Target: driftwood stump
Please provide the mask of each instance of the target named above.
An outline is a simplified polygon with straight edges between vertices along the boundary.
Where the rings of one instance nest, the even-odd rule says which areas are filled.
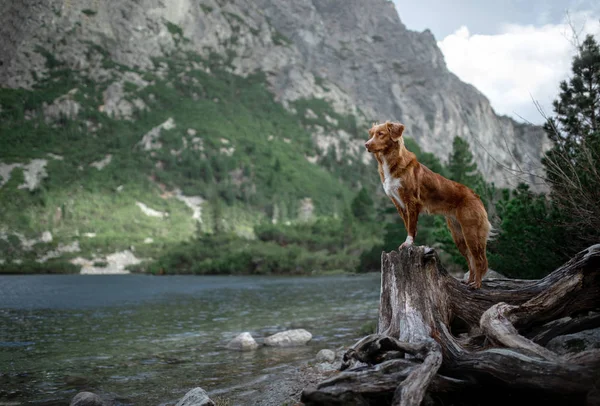
[[[482,289],[472,290],[446,272],[433,248],[413,247],[382,254],[382,276],[377,334],[370,335],[360,340],[345,353],[340,373],[312,388],[303,390],[302,402],[307,405],[355,405],[486,404],[546,404],[593,405],[600,404],[600,350],[590,350],[571,355],[561,356],[543,347],[554,337],[600,326],[600,244],[586,249],[542,280],[518,280],[500,279],[484,281]]]

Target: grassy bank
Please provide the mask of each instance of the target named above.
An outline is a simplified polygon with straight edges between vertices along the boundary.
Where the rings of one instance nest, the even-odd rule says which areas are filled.
[[[306,159],[323,153],[315,144],[304,115],[305,109],[312,107],[318,116],[313,121],[332,131],[336,129],[324,118],[326,114],[341,122],[340,127],[362,137],[354,119],[338,116],[326,102],[312,100],[300,101],[297,114],[291,113],[273,99],[261,72],[245,78],[229,73],[223,60],[217,57],[205,59],[186,53],[156,61],[156,71],[140,72],[113,64],[107,58],[108,52],[92,45],[89,55],[104,58],[104,63],[114,73],[102,81],[91,81],[84,72],[71,71],[46,51],[50,75],[30,90],[0,88],[0,164],[16,166],[0,188],[0,245],[11,245],[0,258],[5,260],[0,272],[12,272],[19,267],[43,271],[47,266],[25,266],[17,261],[33,261],[60,246],[78,242],[81,251],[63,254],[63,259],[81,256],[91,259],[133,247],[139,258],[158,258],[180,249],[179,245],[193,244],[197,234],[213,233],[216,229],[252,241],[255,226],[273,218],[282,223],[296,221],[303,201],[309,197],[314,218],[338,216],[361,184],[373,188],[377,177],[358,160],[345,156],[326,165]],[[125,102],[141,101],[145,107],[133,110],[130,119],[111,117],[104,112],[105,93],[110,85],[122,81]],[[22,187],[27,176],[26,166],[35,159],[47,160],[44,170],[47,174],[33,190]],[[80,106],[76,116],[48,117],[46,108],[60,98],[66,98]],[[201,197],[200,218],[192,219],[193,212],[176,194]],[[146,150],[141,141],[145,135],[171,119],[172,127],[159,129],[154,141],[157,147]],[[140,202],[161,216],[150,216],[142,213]],[[144,84],[124,80],[124,74],[135,74]],[[47,231],[52,234],[52,242],[42,242],[40,236]],[[109,162],[101,168],[95,164],[108,158]],[[35,243],[21,245],[23,238]]]
[[[158,274],[244,274],[257,275],[286,274],[290,275],[353,272],[357,269],[361,252],[378,241],[377,233],[372,224],[361,224],[350,216],[342,218],[322,218],[309,222],[286,225],[261,224],[254,227],[255,239],[246,239],[230,233],[203,234],[170,250],[158,259],[133,268],[137,271]]]

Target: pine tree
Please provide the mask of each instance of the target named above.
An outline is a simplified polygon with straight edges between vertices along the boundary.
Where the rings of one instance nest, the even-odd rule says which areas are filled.
[[[560,221],[560,214],[553,206],[544,194],[536,194],[530,191],[528,185],[521,184],[511,192],[504,190],[503,196],[496,204],[498,215],[501,219],[499,226],[502,232],[490,245],[490,267],[506,276],[529,279],[534,278],[541,278],[555,269],[570,258],[559,250],[564,241],[561,230],[555,224]]]
[[[552,103],[556,117],[549,120],[545,127],[547,134],[554,144],[554,148],[568,153],[571,157],[576,158],[582,143],[597,143],[600,129],[600,48],[593,36],[589,35],[579,47],[579,52],[574,58],[572,64],[573,77],[568,81],[561,81],[559,98]]]
[[[342,217],[341,222],[342,232],[339,234],[341,238],[341,246],[345,249],[354,240],[356,229],[355,219],[350,208],[346,204],[342,212]]]
[[[450,179],[474,189],[479,186],[483,179],[479,173],[468,143],[460,137],[456,136],[453,141],[453,148],[448,160],[448,168]]]
[[[213,231],[214,235],[219,235],[223,234],[224,230],[223,217],[222,203],[218,193],[219,192],[215,192],[210,200],[211,215],[213,224]]]
[[[359,221],[363,222],[367,222],[372,221],[373,217],[374,209],[374,203],[367,190],[363,186],[351,203],[351,209],[353,214]]]
[[[560,82],[560,94],[553,104],[555,117],[549,118],[544,128],[553,145],[542,161],[551,187],[551,198],[562,212],[565,219],[563,224],[565,233],[572,236],[563,248],[572,253],[598,241],[600,237],[600,175],[600,46],[590,34],[578,48],[578,53],[574,58],[572,64],[572,76],[569,80]]]

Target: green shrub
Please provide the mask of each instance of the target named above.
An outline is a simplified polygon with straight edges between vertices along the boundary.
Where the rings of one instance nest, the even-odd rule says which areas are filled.
[[[183,31],[181,27],[176,24],[175,24],[168,21],[165,24],[170,34],[174,36],[178,36],[183,37]]]
[[[215,234],[200,234],[196,240],[178,245],[146,268],[149,272],[164,274],[182,273],[205,274],[306,274],[339,271],[353,271],[358,264],[358,256],[363,249],[373,244],[373,238],[370,229],[363,227],[361,233],[350,219],[320,218],[314,221],[289,225],[262,223],[253,228],[257,240],[248,240],[226,232]]]
[[[496,205],[501,222],[499,228],[499,234],[495,240],[490,243],[489,256],[490,268],[510,277],[530,279],[543,277],[554,270],[568,260],[568,256],[561,254],[558,248],[564,242],[564,236],[560,227],[560,214],[543,194],[532,193],[526,185],[520,184],[514,192],[505,191],[502,198]]]
[[[71,263],[70,262],[58,259],[54,259],[43,263],[31,260],[24,261],[21,263],[10,262],[8,263],[0,264],[0,274],[72,274],[80,272],[80,267]]]

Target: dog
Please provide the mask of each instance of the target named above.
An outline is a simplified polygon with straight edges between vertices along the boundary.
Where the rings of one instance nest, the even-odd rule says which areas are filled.
[[[468,283],[468,287],[480,289],[482,279],[488,268],[486,245],[490,236],[491,226],[484,206],[478,195],[470,188],[441,176],[418,162],[415,154],[407,150],[404,144],[403,134],[405,127],[402,123],[388,122],[381,124],[374,124],[369,131],[369,138],[365,145],[366,149],[376,157],[378,164],[378,170],[385,193],[392,201],[404,222],[408,235],[405,241],[399,248],[413,245],[417,232],[417,223],[420,212],[444,215],[456,246],[467,261],[470,273]]]

